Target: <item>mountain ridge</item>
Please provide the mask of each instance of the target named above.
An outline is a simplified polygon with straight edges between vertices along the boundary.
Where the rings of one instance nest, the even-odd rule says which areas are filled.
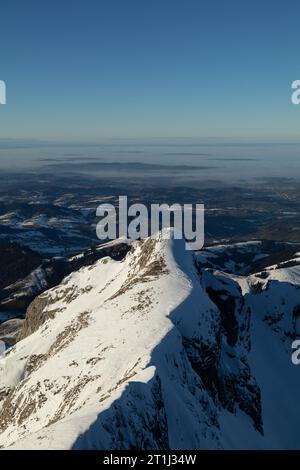
[[[193,254],[185,251],[183,240],[165,240],[166,233],[160,233],[153,239],[137,242],[122,261],[105,258],[68,276],[61,284],[38,297],[37,315],[44,317],[36,331],[22,335],[22,340],[8,352],[0,367],[5,367],[7,373],[0,381],[0,445],[5,448],[146,449],[180,449],[269,448],[282,439],[282,432],[278,426],[276,440],[269,435],[269,424],[264,415],[264,386],[255,377],[252,357],[253,347],[253,317],[276,338],[277,333],[263,319],[259,300],[268,305],[267,281],[257,278],[236,277],[200,268]],[[280,360],[288,359],[288,337],[277,341],[285,347]],[[286,322],[279,334],[293,334],[291,325]],[[271,318],[278,314],[270,302],[268,314]],[[261,290],[251,291],[257,282],[262,283]],[[292,317],[294,308],[291,300],[288,313]],[[295,368],[288,373],[294,378]],[[296,293],[294,303],[299,302]]]

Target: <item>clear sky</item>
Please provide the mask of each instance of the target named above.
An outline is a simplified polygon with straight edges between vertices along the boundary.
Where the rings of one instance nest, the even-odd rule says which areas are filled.
[[[300,139],[300,106],[293,106],[290,100],[292,80],[300,79],[300,1],[296,0],[72,0],[12,0],[0,2],[0,78],[7,83],[7,104],[0,107],[0,138],[28,138],[90,141],[108,137],[181,137],[245,139]]]

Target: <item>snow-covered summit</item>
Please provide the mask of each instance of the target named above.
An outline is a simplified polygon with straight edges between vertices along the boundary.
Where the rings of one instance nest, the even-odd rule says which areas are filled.
[[[255,328],[261,328],[261,336],[270,334],[278,347],[280,362],[290,368],[289,358],[281,342],[265,322],[259,310],[259,292],[246,291],[244,296],[238,280],[225,275],[199,271],[192,253],[185,250],[184,240],[167,239],[165,232],[147,240],[133,243],[131,250],[121,262],[107,257],[68,276],[61,284],[37,297],[30,306],[20,335],[21,339],[0,362],[0,445],[5,448],[122,449],[168,449],[269,448],[281,441],[283,430],[278,426],[270,436],[270,415],[264,416],[264,385],[255,376],[252,357],[253,347],[252,322],[255,315]],[[296,368],[293,386],[299,390]],[[250,286],[251,282],[245,278],[244,282]]]

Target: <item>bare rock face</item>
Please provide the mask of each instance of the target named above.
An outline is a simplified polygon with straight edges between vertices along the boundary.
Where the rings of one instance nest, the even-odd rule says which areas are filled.
[[[27,310],[25,319],[23,323],[22,327],[17,337],[17,341],[20,341],[33,333],[41,327],[44,323],[44,322],[50,318],[54,318],[54,312],[48,312],[44,311],[45,307],[49,304],[49,298],[47,294],[43,294],[35,298],[35,299],[30,305]]]
[[[0,325],[0,340],[4,342],[7,346],[11,346],[15,344],[22,328],[24,321],[25,320],[19,319],[12,319],[5,322]]]

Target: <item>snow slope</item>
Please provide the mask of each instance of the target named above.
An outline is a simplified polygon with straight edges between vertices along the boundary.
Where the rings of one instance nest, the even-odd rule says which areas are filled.
[[[160,233],[153,239],[135,243],[123,262],[105,258],[68,276],[61,284],[37,297],[29,308],[19,341],[0,362],[0,447],[19,449],[131,449],[201,449],[246,448],[300,447],[300,441],[294,427],[282,426],[285,413],[292,414],[300,385],[298,369],[291,365],[288,342],[294,326],[293,317],[298,300],[297,285],[274,280],[278,284],[283,284],[281,294],[273,300],[268,294],[267,281],[251,276],[247,278],[198,270],[191,252],[186,252],[184,240],[168,240]],[[290,299],[286,318],[277,330],[269,318],[278,314],[276,303],[286,294]],[[279,387],[270,402],[270,383],[276,376],[288,381],[284,389],[295,388],[291,400],[285,395],[281,396],[280,379],[275,382]],[[291,425],[298,426],[299,419],[294,415]],[[261,282],[260,289],[252,287]],[[274,346],[265,347],[266,341]]]

